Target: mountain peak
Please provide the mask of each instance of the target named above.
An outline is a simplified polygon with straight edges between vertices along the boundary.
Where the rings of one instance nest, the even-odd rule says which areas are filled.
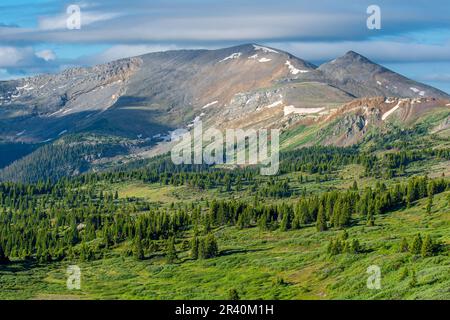
[[[357,61],[366,63],[370,63],[376,65],[378,65],[377,64],[373,62],[366,57],[354,51],[350,50],[345,55],[341,57],[336,59],[337,60],[353,61]]]
[[[372,61],[358,53],[354,51],[348,51],[346,54],[331,61],[323,64],[318,68],[327,80],[345,91],[357,97],[371,97],[378,96],[393,97],[416,98],[425,97],[448,98],[447,94],[439,90],[424,84],[409,79]]]

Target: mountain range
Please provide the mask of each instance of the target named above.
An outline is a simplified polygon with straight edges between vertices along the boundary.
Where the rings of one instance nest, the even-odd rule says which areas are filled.
[[[170,132],[178,128],[190,129],[195,121],[202,119],[204,127],[214,126],[218,128],[282,128],[282,148],[287,149],[316,144],[346,146],[362,143],[370,134],[390,132],[394,128],[414,128],[426,122],[426,134],[437,134],[448,137],[450,130],[450,97],[447,93],[407,78],[375,63],[351,50],[343,56],[318,66],[278,49],[254,44],[246,44],[234,47],[216,50],[182,50],[152,53],[86,68],[72,68],[57,74],[46,74],[28,78],[0,82],[0,180],[25,181],[74,175],[91,170],[102,170],[168,151]]]

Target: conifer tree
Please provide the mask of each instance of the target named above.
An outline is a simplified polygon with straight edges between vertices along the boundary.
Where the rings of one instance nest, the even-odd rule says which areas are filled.
[[[428,234],[424,239],[421,250],[421,255],[424,257],[428,257],[433,255],[434,246],[431,238]]]
[[[201,242],[200,249],[201,258],[206,259],[216,257],[218,254],[218,247],[217,242],[213,234],[209,233]]]
[[[166,242],[166,256],[168,263],[172,263],[176,261],[178,257],[177,257],[175,245],[175,239],[174,237],[170,237]]]
[[[327,224],[323,206],[322,203],[319,207],[316,224],[316,228],[318,232],[326,231],[327,229]]]
[[[410,248],[411,253],[416,254],[421,254],[422,246],[422,239],[420,233],[418,233],[415,237],[412,244]]]
[[[401,244],[400,245],[400,252],[408,252],[409,250],[409,245],[407,239],[404,237],[402,240]]]
[[[240,297],[236,289],[233,288],[229,290],[228,295],[228,300],[236,301],[241,299],[240,298]]]
[[[142,260],[146,257],[144,257],[144,252],[141,239],[139,238],[141,237],[136,237],[133,250],[133,254],[137,260]]]
[[[282,231],[286,231],[288,230],[290,226],[289,225],[289,215],[286,211],[285,214],[284,214],[280,224],[280,230]]]
[[[431,214],[432,207],[433,203],[433,194],[429,194],[427,199],[427,203],[426,210],[427,214]]]
[[[357,239],[353,239],[350,247],[351,251],[351,253],[357,254],[358,253],[361,251],[361,247],[359,241]]]
[[[417,279],[415,270],[412,270],[411,274],[411,278],[409,284],[407,285],[412,288],[417,286]]]

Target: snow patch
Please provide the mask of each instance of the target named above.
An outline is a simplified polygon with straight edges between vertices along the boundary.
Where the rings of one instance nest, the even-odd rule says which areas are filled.
[[[395,102],[394,98],[392,101],[390,98],[386,98],[385,101],[385,103],[391,104],[389,103],[394,103]]]
[[[254,54],[256,55],[253,55],[247,58],[250,59],[257,59],[258,58],[258,54]]]
[[[24,86],[20,87],[16,87],[16,90],[20,90],[28,88],[29,84],[25,84]]]
[[[22,131],[16,134],[16,136],[21,136],[27,131],[25,130]]]
[[[203,106],[202,109],[205,109],[209,107],[218,103],[218,101],[215,101],[211,102]]]
[[[279,52],[269,48],[261,46],[255,45],[253,45],[255,51],[256,50],[261,50],[266,53],[276,53],[278,54]]]
[[[291,74],[296,75],[299,73],[306,73],[310,71],[306,70],[301,70],[294,67],[291,63],[291,62],[287,60],[285,64],[286,65],[287,65],[289,69]]]
[[[257,60],[262,63],[271,61],[273,59],[264,58],[260,58],[262,59]]]
[[[324,110],[325,109],[324,107],[318,108],[296,108],[295,106],[291,105],[284,107],[284,114],[285,116],[291,114],[291,113],[303,115],[310,114],[318,113]]]
[[[275,102],[265,107],[268,108],[273,108],[282,104],[283,104],[283,100],[282,100]]]
[[[424,96],[425,95],[425,91],[422,91],[414,87],[410,87],[410,91],[411,89],[414,93],[418,93],[420,96]]]
[[[219,61],[220,62],[222,62],[233,59],[237,59],[243,54],[240,52],[236,53],[234,53],[227,57]]]
[[[379,81],[376,81],[378,85],[382,86],[381,85],[383,84]]]
[[[60,136],[64,134],[67,133],[67,130],[64,130],[62,131],[57,135]]]

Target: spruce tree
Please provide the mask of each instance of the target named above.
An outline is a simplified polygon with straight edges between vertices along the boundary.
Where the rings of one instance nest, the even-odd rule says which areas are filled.
[[[427,203],[426,210],[427,214],[431,214],[432,207],[433,203],[433,194],[429,194],[427,201]]]
[[[322,232],[327,230],[327,224],[323,206],[322,203],[319,207],[316,224],[316,227],[317,231]]]
[[[412,288],[417,286],[417,279],[415,270],[412,270],[411,274],[411,278],[409,284],[407,285]]]
[[[356,254],[360,252],[361,252],[361,247],[359,241],[357,239],[353,239],[350,247],[351,253]]]
[[[280,230],[283,231],[287,231],[289,228],[289,217],[287,211],[283,216],[283,217],[280,224]]]
[[[143,260],[145,258],[144,253],[144,252],[141,239],[138,237],[137,236],[134,242],[133,254],[135,258],[139,260]]]
[[[204,239],[202,239],[200,246],[200,250],[201,258],[205,259],[212,258],[217,256],[219,251],[218,248],[217,242],[213,234],[209,233]]]
[[[404,237],[402,240],[401,244],[400,245],[400,252],[408,252],[409,250],[409,245],[407,239]]]
[[[178,257],[177,257],[175,245],[175,239],[174,237],[170,237],[166,242],[166,256],[168,263],[172,263],[176,261]]]
[[[229,290],[228,295],[228,300],[236,301],[241,299],[240,298],[240,297],[236,289],[233,288]]]
[[[421,254],[422,246],[422,239],[420,233],[416,235],[410,248],[411,253],[416,254]]]
[[[433,255],[434,246],[431,238],[428,234],[424,239],[421,250],[421,255],[424,257],[428,257]]]

